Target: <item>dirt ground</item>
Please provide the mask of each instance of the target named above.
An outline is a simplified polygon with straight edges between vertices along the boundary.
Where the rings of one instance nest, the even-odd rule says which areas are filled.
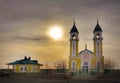
[[[120,83],[120,79],[89,79],[85,80],[81,79],[73,79],[72,77],[68,78],[67,78],[63,76],[54,76],[56,75],[50,76],[52,75],[48,76],[38,75],[24,74],[25,75],[20,74],[16,74],[14,75],[0,76],[0,83]]]
[[[120,83],[120,80],[82,80],[68,79],[70,80],[62,79],[39,79],[41,78],[37,79],[13,79],[9,78],[5,79],[7,78],[3,78],[1,79],[0,77],[0,83]]]

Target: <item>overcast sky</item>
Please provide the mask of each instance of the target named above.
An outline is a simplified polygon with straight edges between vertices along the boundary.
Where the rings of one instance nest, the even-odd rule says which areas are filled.
[[[69,34],[70,30],[73,25],[73,18],[75,19],[76,25],[79,31],[79,51],[84,50],[85,41],[86,43],[87,41],[88,48],[89,50],[93,50],[93,40],[92,42],[94,26],[95,27],[97,22],[97,18],[99,19],[99,23],[103,30],[103,53],[105,57],[108,57],[113,58],[118,61],[119,61],[120,57],[120,48],[119,50],[120,44],[120,36],[119,38],[120,32],[120,0],[0,0],[0,68],[4,68],[6,67],[6,63],[21,59],[25,56],[29,56],[33,59],[37,59],[41,63],[53,63],[57,61],[58,60],[65,59],[67,60],[69,56]],[[62,39],[57,40],[57,41],[50,38],[48,34],[47,34],[50,28],[55,25],[57,25],[62,27],[64,33]]]

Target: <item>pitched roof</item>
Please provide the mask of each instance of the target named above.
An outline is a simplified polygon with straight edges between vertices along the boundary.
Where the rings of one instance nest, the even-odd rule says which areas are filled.
[[[30,58],[27,59],[26,56],[24,59],[18,60],[17,60],[13,62],[8,63],[8,65],[9,65],[22,64],[36,64],[42,66],[42,64],[39,64],[37,60],[30,60]]]
[[[94,29],[93,33],[99,31],[103,32],[102,31],[102,30],[98,22],[98,21],[97,19],[97,24]]]
[[[74,24],[70,32],[70,33],[75,32],[79,33],[76,27],[75,22],[74,23]]]
[[[92,54],[93,54],[93,52],[87,49],[85,49],[79,52],[79,54],[81,54],[87,51],[88,52]]]

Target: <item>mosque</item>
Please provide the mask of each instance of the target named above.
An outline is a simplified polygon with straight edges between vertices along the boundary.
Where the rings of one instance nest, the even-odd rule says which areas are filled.
[[[78,31],[76,26],[75,23],[74,21],[74,23],[72,29],[71,27],[70,36],[70,40],[69,38],[70,44],[70,49],[69,64],[69,72],[75,75],[83,74],[86,73],[88,74],[93,72],[97,72],[101,73],[104,72],[104,60],[103,51],[103,47],[102,47],[103,45],[102,40],[103,42],[102,31],[103,33],[102,29],[99,24],[98,20],[97,19],[97,23],[93,31],[93,45],[94,49],[93,47],[94,51],[93,52],[87,49],[87,45],[85,45],[85,49],[81,51],[78,51],[79,44],[78,46],[79,40],[79,31]]]

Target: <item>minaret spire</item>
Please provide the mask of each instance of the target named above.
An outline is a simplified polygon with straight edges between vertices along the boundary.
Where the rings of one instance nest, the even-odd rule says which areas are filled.
[[[73,24],[75,27],[75,19],[73,17]]]
[[[73,26],[70,32],[71,33],[75,33],[79,34],[79,33],[75,24],[75,21],[73,17]]]
[[[99,24],[99,21],[97,17],[97,24]]]
[[[87,49],[87,43],[85,43],[85,49]]]
[[[102,30],[99,24],[99,21],[97,17],[97,23],[94,29],[93,33],[98,32],[98,31],[102,32]]]

